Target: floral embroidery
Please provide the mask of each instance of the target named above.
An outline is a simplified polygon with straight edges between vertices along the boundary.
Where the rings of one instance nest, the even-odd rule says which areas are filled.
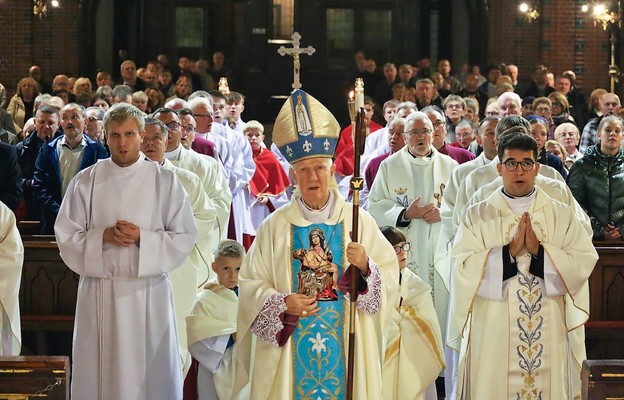
[[[309,338],[308,340],[313,343],[312,350],[317,352],[317,355],[321,356],[320,355],[322,351],[326,351],[327,349],[324,343],[329,339],[327,338],[322,338],[320,333],[317,332],[316,337],[317,338]]]
[[[516,292],[519,303],[519,310],[521,317],[517,319],[517,326],[519,330],[519,339],[521,343],[516,349],[519,359],[519,366],[522,370],[523,386],[521,390],[517,395],[517,400],[542,400],[542,392],[536,385],[536,378],[539,374],[539,369],[542,364],[542,355],[544,350],[544,346],[541,342],[542,334],[543,317],[539,315],[542,307],[542,294],[539,288],[538,278],[530,274],[526,275],[519,271],[518,274],[518,280],[520,287]]]
[[[276,336],[284,327],[284,326],[280,319],[280,315],[286,311],[285,294],[275,293],[276,294],[269,295],[265,301],[262,309],[252,324],[251,328],[252,332],[262,339],[276,347],[279,347]]]

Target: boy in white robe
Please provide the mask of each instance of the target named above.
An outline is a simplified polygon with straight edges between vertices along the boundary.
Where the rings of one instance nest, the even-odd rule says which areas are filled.
[[[185,381],[185,400],[195,399],[204,400],[230,399],[233,384],[232,351],[236,335],[236,327],[238,300],[238,275],[245,253],[244,249],[238,242],[231,240],[224,240],[219,245],[215,253],[215,260],[212,264],[212,268],[216,275],[216,279],[210,281],[204,286],[204,290],[198,293],[190,314],[186,319],[189,350],[197,362],[196,388],[192,387],[192,376]],[[197,397],[191,394],[195,388]]]
[[[537,161],[537,142],[527,135],[506,135],[501,138],[498,150],[499,161],[497,168],[504,184],[484,201],[469,208],[461,223],[452,255],[457,258],[452,278],[453,296],[448,340],[461,340],[457,393],[458,399],[574,399],[580,397],[580,368],[585,356],[583,325],[589,316],[589,296],[587,280],[597,260],[597,255],[590,238],[571,207],[551,198],[533,183],[540,167]]]
[[[14,214],[4,203],[0,202],[0,356],[15,356],[20,354],[21,348],[21,330],[19,304],[19,293],[24,255],[24,250],[21,238],[17,228]]]
[[[400,271],[400,297],[389,314],[388,330],[386,336],[386,347],[382,374],[383,380],[383,399],[388,400],[437,400],[435,381],[439,374],[444,368],[444,356],[440,328],[431,296],[431,287],[423,282],[418,276],[407,267],[408,253],[411,247],[404,234],[395,227],[386,226],[381,228],[383,234],[393,247],[398,258]]]
[[[168,273],[179,267],[189,254],[195,242],[197,232],[188,196],[173,173],[146,159],[140,151],[140,144],[145,134],[143,113],[132,105],[120,103],[108,110],[103,120],[111,156],[80,172],[71,180],[54,227],[61,256],[68,267],[80,275],[76,311],[73,347],[72,399],[118,399],[169,400],[182,398],[182,374],[171,285]]]

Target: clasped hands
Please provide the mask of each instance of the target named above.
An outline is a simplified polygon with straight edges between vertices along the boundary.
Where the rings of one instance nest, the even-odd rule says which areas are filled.
[[[105,229],[103,235],[103,241],[111,243],[114,245],[122,247],[127,247],[133,244],[139,245],[140,239],[140,228],[136,225],[130,222],[123,220],[118,220],[116,225]]]
[[[431,224],[438,222],[441,220],[439,209],[432,203],[427,204],[419,207],[419,204],[421,199],[420,195],[413,200],[407,208],[404,214],[404,218],[409,220],[414,219],[423,219],[426,223]]]
[[[539,250],[540,243],[532,227],[531,221],[528,212],[525,212],[522,216],[516,233],[509,245],[509,251],[511,256],[515,258],[516,257],[527,252],[533,255],[537,255]]]
[[[619,228],[613,224],[609,224],[605,227],[603,227],[603,231],[604,239],[607,240],[618,239],[622,238],[622,235]]]

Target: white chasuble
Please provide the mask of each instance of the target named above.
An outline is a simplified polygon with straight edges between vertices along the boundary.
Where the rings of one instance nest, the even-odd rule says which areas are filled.
[[[299,275],[300,260],[293,258],[293,249],[303,248],[300,244],[305,242],[305,249],[309,251],[311,235],[300,237],[301,230],[296,232],[298,239],[294,240],[295,228],[309,229],[308,235],[315,226],[304,218],[298,202],[301,194],[295,193],[290,203],[273,212],[259,227],[256,238],[245,259],[241,269],[239,289],[240,298],[238,315],[237,342],[234,348],[234,360],[236,371],[235,393],[249,383],[251,391],[250,399],[288,400],[295,397],[301,382],[295,380],[298,361],[306,362],[314,358],[327,356],[330,349],[325,344],[323,333],[316,331],[313,337],[298,336],[294,333],[282,348],[258,338],[250,329],[262,309],[266,299],[279,294],[286,295],[298,292],[299,281],[304,281],[312,285],[318,284],[307,274],[292,276],[296,267]],[[383,338],[387,315],[386,304],[394,304],[398,291],[398,265],[396,256],[391,246],[377,228],[373,219],[364,211],[360,210],[359,221],[359,242],[363,244],[371,261],[378,265],[381,276],[381,310],[375,314],[369,314],[357,308],[355,319],[356,340],[355,345],[354,398],[382,399],[381,376],[384,346]],[[332,193],[335,198],[335,203],[329,217],[323,226],[326,241],[337,241],[342,243],[342,250],[332,246],[333,263],[341,266],[343,272],[347,269],[346,253],[352,217],[352,204],[348,203],[333,188]],[[318,282],[323,296],[333,300],[334,295],[334,279],[324,279]],[[297,360],[294,348],[297,337],[307,342],[309,354]],[[346,356],[346,348],[341,348],[342,354],[331,353],[332,362],[342,364],[340,358]],[[339,330],[342,335],[348,335],[348,312],[344,313],[345,322]],[[350,307],[344,297],[338,301],[329,301],[335,304],[341,301],[345,312]],[[322,323],[321,318],[307,317],[306,326],[316,321]],[[333,398],[333,394],[323,394],[319,389],[318,396],[323,399]],[[329,372],[336,364],[322,366]],[[300,323],[294,330],[305,328]],[[307,262],[315,262],[311,257]]]
[[[448,292],[441,278],[434,269],[435,253],[441,222],[430,224],[421,219],[412,219],[407,227],[401,227],[398,220],[400,215],[416,198],[420,197],[420,206],[432,203],[439,208],[443,198],[446,184],[454,168],[458,165],[456,161],[432,148],[432,157],[413,157],[406,146],[382,162],[368,198],[369,206],[368,210],[379,226],[394,226],[401,230],[412,244],[413,250],[409,252],[408,267],[433,288],[432,293],[435,307],[442,330],[445,331],[448,302]]]
[[[457,394],[459,399],[573,399],[580,395],[580,377],[581,363],[585,359],[584,324],[589,314],[589,296],[587,280],[597,260],[597,254],[590,239],[571,208],[547,196],[540,188],[536,186],[535,201],[527,206],[533,229],[544,250],[544,280],[528,272],[532,257],[527,251],[516,257],[518,273],[502,283],[502,272],[497,277],[495,271],[502,271],[502,247],[511,241],[516,232],[522,213],[513,213],[501,190],[497,190],[486,200],[468,209],[457,234],[453,254],[457,261],[453,272],[451,314],[448,341],[461,339]]]

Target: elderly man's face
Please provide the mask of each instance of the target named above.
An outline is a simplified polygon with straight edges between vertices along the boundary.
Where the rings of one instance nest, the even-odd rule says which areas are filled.
[[[80,140],[80,136],[83,134],[86,123],[86,118],[82,115],[82,111],[77,107],[69,106],[65,106],[61,111],[61,123],[65,135],[69,141],[73,141]]]
[[[404,134],[404,138],[411,153],[419,157],[423,157],[429,154],[432,141],[433,132],[431,130],[422,120],[415,120],[410,127],[406,127],[406,131]]]
[[[294,182],[298,186],[304,202],[310,207],[314,209],[321,209],[327,202],[329,198],[329,186],[335,170],[335,167],[328,158],[323,158],[317,157],[298,161],[291,166],[291,170]]]
[[[145,135],[140,146],[141,151],[149,158],[153,161],[160,163],[163,161],[167,145],[167,140],[165,136],[158,125],[146,125],[145,130]]]
[[[456,138],[461,148],[468,149],[468,148],[474,139],[474,134],[472,129],[468,126],[461,126],[456,128],[455,133],[456,131]]]
[[[204,133],[210,132],[213,121],[214,112],[213,108],[200,103],[192,107],[192,112],[194,117],[197,124],[196,128],[197,132]]]
[[[500,104],[499,105],[500,111],[500,115],[504,117],[504,116],[511,115],[521,115],[521,111],[522,109],[520,104],[513,99],[509,98],[507,98]]]
[[[397,122],[388,128],[388,142],[392,153],[395,153],[401,149],[405,146],[405,142],[403,134],[404,128],[403,124]]]
[[[601,99],[601,110],[604,114],[608,114],[614,112],[615,112],[616,107],[620,106],[620,102],[619,99],[614,95],[609,93],[604,95]]]
[[[427,115],[432,124],[434,129],[432,137],[432,143],[434,147],[439,148],[443,147],[447,132],[446,123],[444,117],[437,112],[428,112]]]
[[[579,135],[578,131],[568,126],[559,133],[558,139],[557,137],[558,142],[562,144],[566,149],[571,149],[575,148],[578,144],[579,139]]]

